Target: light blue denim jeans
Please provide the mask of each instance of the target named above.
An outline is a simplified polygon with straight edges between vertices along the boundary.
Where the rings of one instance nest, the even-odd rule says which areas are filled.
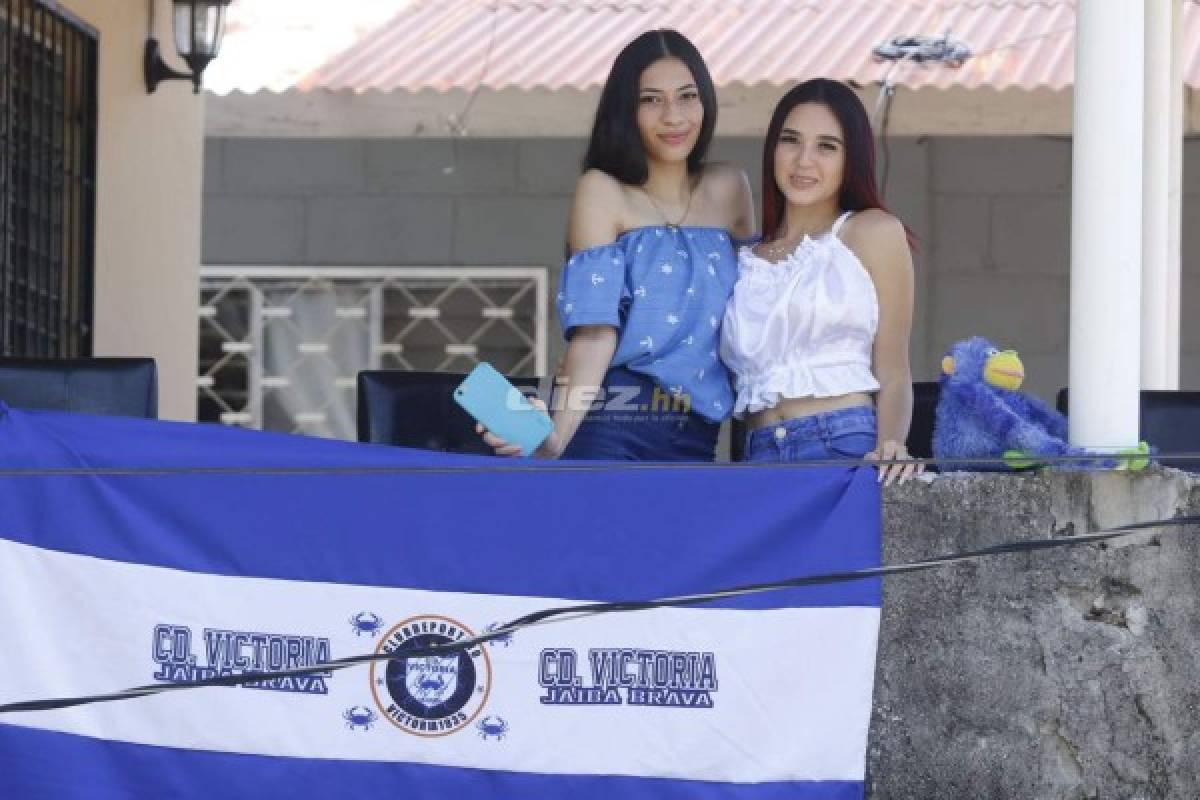
[[[875,449],[877,435],[875,410],[866,406],[849,408],[790,419],[750,431],[746,437],[745,460],[749,462],[791,462],[811,460],[860,459],[867,453]]]

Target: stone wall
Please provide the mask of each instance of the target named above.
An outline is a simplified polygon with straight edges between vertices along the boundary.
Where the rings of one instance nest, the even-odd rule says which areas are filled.
[[[1200,794],[1200,539],[1196,526],[1183,533],[1149,534],[1111,544],[999,557],[886,580],[868,767],[868,796],[879,799],[992,798],[1047,799],[1132,798],[1193,800]],[[1052,473],[1017,475],[954,474],[891,489],[885,500],[885,561],[892,563],[983,547],[1003,541],[1069,535],[1134,521],[1200,514],[1200,476],[1156,468],[1143,473]]]

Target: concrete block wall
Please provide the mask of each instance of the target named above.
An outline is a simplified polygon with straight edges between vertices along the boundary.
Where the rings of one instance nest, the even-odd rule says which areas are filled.
[[[229,138],[206,141],[203,259],[206,264],[343,265],[529,265],[550,267],[553,287],[561,260],[569,201],[585,145],[583,139],[417,139],[279,140]],[[1069,296],[1070,140],[1060,137],[932,138],[891,138],[879,154],[887,202],[917,236],[913,369],[916,379],[934,379],[943,350],[959,338],[979,333],[1020,351],[1027,367],[1027,388],[1049,400],[1066,381]],[[1200,296],[1200,225],[1190,223],[1200,207],[1200,140],[1191,140],[1185,150],[1184,262],[1182,387],[1200,389],[1200,322],[1186,311]],[[760,142],[749,137],[715,140],[710,157],[744,166],[757,195],[761,174]],[[556,362],[562,346],[552,325],[550,363]]]
[[[934,237],[927,262],[933,290],[925,299],[925,314],[932,322],[929,349],[944,351],[951,343],[970,335],[985,335],[1000,346],[1018,349],[1026,365],[1027,388],[1048,400],[1066,382],[1069,290],[1070,141],[1062,139],[1020,137],[994,140],[944,138],[931,141],[932,165],[928,190],[932,201]]]
[[[931,365],[936,366],[937,349],[975,332],[1020,350],[1026,366],[1027,388],[1049,400],[1068,379],[1071,145],[1064,137],[1014,137],[1010,138],[940,138],[929,140],[931,168],[927,191],[930,199],[932,240],[926,263],[934,292],[918,301],[918,313],[930,321],[932,333],[927,352]],[[1200,301],[1200,232],[1196,225],[1200,202],[1200,138],[1186,141],[1183,218],[1183,272],[1180,388],[1200,389],[1200,323],[1187,309]],[[1113,220],[1114,227],[1140,224],[1140,220]]]
[[[554,265],[561,259],[567,207],[583,143],[560,140],[319,140],[211,139],[207,142],[203,256],[206,264],[288,264],[320,266]]]

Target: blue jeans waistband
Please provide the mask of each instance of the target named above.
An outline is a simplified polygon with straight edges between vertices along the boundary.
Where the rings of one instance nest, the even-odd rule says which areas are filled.
[[[870,407],[853,407],[786,420],[754,430],[746,438],[745,455],[746,461],[791,462],[814,460],[844,459],[859,460],[876,447],[876,421],[874,409]]]
[[[748,443],[758,438],[775,437],[778,429],[782,428],[790,435],[813,437],[837,436],[852,433],[874,433],[876,429],[876,416],[874,408],[869,406],[856,406],[848,408],[792,418],[758,428],[750,432],[747,437]]]

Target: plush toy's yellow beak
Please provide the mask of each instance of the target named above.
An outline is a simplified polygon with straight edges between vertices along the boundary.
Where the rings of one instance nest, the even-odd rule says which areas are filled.
[[[1023,366],[1016,351],[1009,350],[996,353],[987,359],[984,370],[984,378],[987,383],[1003,389],[1015,391],[1020,388],[1025,376]]]
[[[955,362],[952,356],[948,355],[942,358],[941,365],[942,372],[946,375],[953,375],[955,370]]]

